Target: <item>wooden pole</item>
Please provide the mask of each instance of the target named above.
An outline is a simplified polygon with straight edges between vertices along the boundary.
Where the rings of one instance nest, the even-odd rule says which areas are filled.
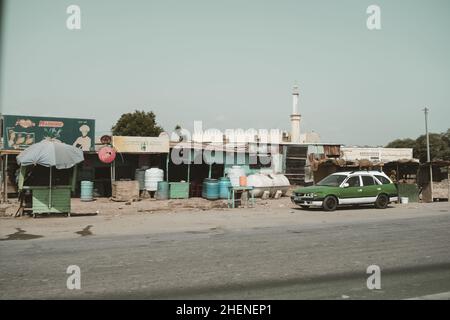
[[[448,187],[447,185],[448,189],[448,198],[450,202],[450,166],[447,166],[447,171]]]
[[[190,167],[191,165],[189,161],[188,166],[187,180],[188,184],[190,181]]]
[[[398,162],[396,163],[397,169],[397,173],[396,176],[397,174],[396,180],[397,178],[397,183],[399,183],[399,163]]]
[[[167,155],[166,160],[166,181],[169,182],[169,163],[170,151]]]
[[[227,155],[226,151],[223,151],[223,177],[227,176],[226,175],[227,161]]]
[[[50,165],[50,177],[49,186],[50,184],[49,193],[49,202],[48,207],[50,208],[52,207],[51,203],[52,205],[52,168]]]
[[[428,116],[429,110],[426,106],[423,110],[425,115],[425,125],[426,137],[427,157],[427,161],[430,165],[429,171],[430,179],[429,181],[430,185],[431,198],[431,202],[433,202],[433,178],[432,165],[432,161],[430,151],[429,135],[428,128]]]
[[[111,180],[112,182],[115,181],[116,177],[115,170],[115,159],[111,164]]]
[[[1,191],[2,191],[0,195],[0,203],[3,203],[5,199],[4,198],[4,178],[5,180],[4,166],[3,155],[0,155],[0,162],[1,178],[2,178],[0,182],[1,184]]]
[[[0,192],[0,203],[3,203],[4,199],[3,196],[4,198],[3,186],[4,188],[4,178],[3,161],[3,157],[4,156],[0,155],[0,172],[1,176],[0,187],[1,194]]]
[[[71,190],[73,194],[75,191],[77,179],[77,166],[76,164],[73,168],[73,171],[71,185]]]
[[[448,201],[450,201],[450,166],[447,166],[447,175],[448,187],[447,185],[448,189]]]
[[[114,190],[115,174],[115,160],[110,164],[111,172],[111,189],[112,195],[114,198]]]
[[[190,181],[190,173],[191,157],[191,152],[194,150],[189,149],[188,167],[187,180],[188,184]]]
[[[18,190],[19,192],[23,190],[24,182],[26,174],[27,167],[21,166],[20,167],[19,177],[18,184]]]
[[[4,202],[7,203],[8,201],[8,154],[5,155],[4,172]]]
[[[433,192],[434,194],[433,189],[433,177],[432,162],[430,162],[430,168],[429,172],[430,176],[430,184],[431,198],[431,202],[433,202],[434,197]]]

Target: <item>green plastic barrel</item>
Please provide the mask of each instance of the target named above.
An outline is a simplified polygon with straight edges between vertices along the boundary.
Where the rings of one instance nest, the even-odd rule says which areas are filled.
[[[80,200],[83,201],[92,201],[93,199],[93,182],[91,181],[81,181],[81,191]]]
[[[209,200],[214,200],[219,199],[219,181],[215,179],[205,179],[203,183],[203,187],[202,192],[203,198],[205,198]]]
[[[159,200],[164,200],[169,199],[169,183],[165,181],[159,181],[157,184],[157,189],[155,197]]]
[[[223,177],[219,179],[219,194],[221,199],[227,199],[228,197],[228,190],[231,185],[231,182],[229,178],[227,177]]]

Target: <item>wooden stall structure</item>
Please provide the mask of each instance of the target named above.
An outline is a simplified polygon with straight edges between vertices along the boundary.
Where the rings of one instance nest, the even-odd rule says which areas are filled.
[[[310,156],[309,162],[311,163],[311,166],[313,173],[314,184],[320,181],[329,175],[336,172],[350,171],[367,170],[371,170],[382,171],[383,165],[382,163],[374,163],[368,160],[350,161],[346,161],[343,159],[336,159],[326,158],[319,160],[317,160]]]
[[[419,170],[420,164],[417,159],[400,159],[396,161],[391,161],[384,164],[383,169],[384,173],[390,177],[397,185],[398,189],[398,194],[399,198],[407,197],[409,202],[420,202],[420,189],[417,182],[417,178]]]
[[[169,140],[168,136],[162,135],[158,137],[113,136],[111,138],[111,144],[117,153],[117,157],[110,165],[110,179],[112,200],[117,201],[130,201],[139,198],[143,187],[136,179],[138,178],[138,171],[144,171],[152,167],[156,167],[164,171],[166,178],[168,177],[169,145]],[[143,195],[148,194],[143,191]]]
[[[289,144],[284,146],[283,150],[284,164],[284,173],[287,178],[292,185],[305,185],[305,167],[307,163],[308,145],[301,145]]]
[[[32,145],[20,153],[17,159],[17,163],[21,165],[18,181],[18,189],[21,191],[19,199],[20,205],[16,215],[24,211],[24,203],[26,191],[31,191],[32,197],[33,216],[43,213],[66,213],[70,216],[71,193],[74,189],[74,183],[77,173],[77,164],[84,160],[83,152],[80,148],[53,140],[45,140]],[[33,171],[39,168],[48,171],[48,185],[33,185],[33,179],[29,179],[34,172],[37,178],[42,178],[42,174],[37,174]],[[55,179],[54,170],[59,171],[71,171],[72,175],[68,183],[63,183]]]
[[[16,157],[23,150],[25,150],[39,142],[51,140],[59,141],[86,151],[94,151],[95,129],[95,120],[91,119],[69,118],[25,115],[6,115],[0,113],[0,202],[8,202],[8,199],[19,195],[20,191],[18,187],[18,177],[19,167],[16,161]]]
[[[418,178],[418,184],[422,191],[422,202],[445,201],[449,201],[450,197],[450,161],[433,161],[428,163],[422,164],[419,169]],[[430,172],[432,172],[432,179],[430,179]]]
[[[8,202],[8,195],[17,194],[18,191],[16,181],[16,171],[18,167],[16,163],[16,157],[20,152],[20,150],[0,150],[0,203],[4,203]]]
[[[311,185],[318,181],[318,175],[327,175],[333,173],[336,168],[327,165],[324,163],[339,159],[341,144],[317,143],[306,143],[302,144],[282,143],[283,147],[282,152],[284,161],[283,166],[283,173],[289,180],[292,185],[305,186]],[[324,164],[320,173],[318,170],[319,163]]]

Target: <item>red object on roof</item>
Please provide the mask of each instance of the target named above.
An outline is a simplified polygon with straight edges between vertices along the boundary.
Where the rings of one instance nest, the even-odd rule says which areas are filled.
[[[107,147],[102,147],[98,152],[98,156],[100,161],[108,164],[114,161],[116,157],[116,151],[111,147],[105,146]]]

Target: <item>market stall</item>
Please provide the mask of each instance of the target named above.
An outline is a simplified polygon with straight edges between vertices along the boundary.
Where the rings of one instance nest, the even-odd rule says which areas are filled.
[[[450,201],[450,161],[440,160],[434,160],[434,161],[425,163],[420,166],[418,174],[418,184],[422,191],[422,202],[446,201]]]
[[[53,140],[44,140],[44,141],[34,144],[23,151],[17,157],[17,163],[21,166],[19,175],[18,188],[21,195],[19,199],[20,205],[18,212],[23,212],[23,204],[24,196],[27,191],[31,192],[32,196],[32,210],[34,218],[36,214],[47,213],[66,213],[70,216],[71,207],[70,203],[71,191],[75,189],[76,175],[76,165],[84,160],[83,152],[81,149]],[[48,167],[49,181],[48,186],[27,185],[27,178],[36,166]],[[73,168],[71,182],[63,185],[57,185],[54,180],[53,173],[54,169],[59,170]]]

